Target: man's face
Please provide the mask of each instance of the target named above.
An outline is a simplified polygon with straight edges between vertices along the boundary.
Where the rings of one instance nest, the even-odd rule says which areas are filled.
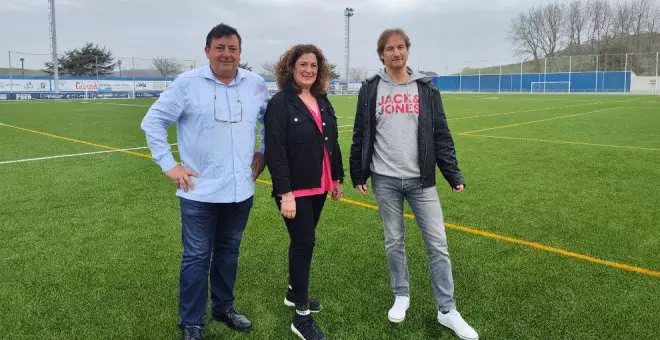
[[[234,35],[212,39],[210,46],[205,47],[205,51],[206,55],[209,60],[212,69],[216,75],[227,77],[231,77],[235,76],[240,60],[240,49],[238,37]]]
[[[407,63],[408,54],[409,52],[406,46],[404,38],[399,34],[393,34],[387,41],[385,45],[384,50],[380,56],[383,61],[386,68],[389,69],[398,69],[405,68]]]

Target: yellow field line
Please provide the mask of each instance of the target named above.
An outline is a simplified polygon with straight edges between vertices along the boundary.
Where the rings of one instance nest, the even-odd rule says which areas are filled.
[[[660,277],[660,272],[638,267],[600,259],[593,257],[557,248],[544,245],[539,243],[522,240],[493,233],[449,223],[445,223],[446,228],[457,230],[485,237],[526,246],[533,248],[587,261],[593,263],[604,265],[649,276]],[[112,147],[48,133],[19,127],[5,124],[0,125],[54,138],[62,139],[73,142],[131,154],[141,157],[149,158],[150,155],[127,151]],[[341,197],[340,201],[352,205],[367,208],[374,210],[378,210],[378,206],[362,202]],[[272,185],[272,182],[260,179],[256,179],[258,183]],[[410,214],[404,214],[404,218],[415,219],[414,215]]]
[[[649,276],[660,277],[660,271],[655,271],[643,268],[601,259],[545,245],[538,243],[505,236],[477,229],[472,228],[449,223],[445,223],[446,228],[494,239],[526,246],[533,248],[587,261],[589,262],[608,266]],[[374,210],[378,210],[378,206],[346,198],[341,198],[339,201],[352,205]],[[413,220],[415,219],[414,215],[405,213],[403,217]],[[257,179],[257,182],[269,185],[273,185],[269,181]]]
[[[660,271],[656,271],[643,268],[597,258],[549,246],[544,245],[536,242],[532,242],[496,234],[471,228],[445,223],[446,228],[462,231],[477,235],[531,247],[536,249],[559,254],[566,256],[583,260],[593,263],[609,266],[615,268],[638,273],[644,275],[655,277],[660,277]]]
[[[478,134],[465,134],[464,132],[463,136],[476,137],[490,138],[503,139],[513,140],[530,141],[539,142],[554,143],[576,145],[592,146],[601,147],[617,148],[626,149],[640,150],[653,151],[660,151],[660,148],[651,148],[628,146],[613,145],[592,143],[580,142],[576,142],[556,140],[551,140],[531,138],[514,137],[504,136],[498,136]]]
[[[84,141],[68,137],[61,136],[35,130],[20,127],[2,123],[0,126],[5,126],[11,128],[49,137],[68,141],[86,145],[92,146],[124,153],[146,158],[151,158],[150,155],[121,149],[119,148],[108,146],[100,144]]]
[[[479,132],[492,130],[512,127],[530,124],[548,121],[569,118],[589,114],[599,112],[607,111],[617,109],[620,107],[610,107],[612,108],[607,108],[574,114],[555,117],[537,120],[520,123],[512,124],[481,129],[469,131],[461,132],[460,131],[459,135],[464,135]]]

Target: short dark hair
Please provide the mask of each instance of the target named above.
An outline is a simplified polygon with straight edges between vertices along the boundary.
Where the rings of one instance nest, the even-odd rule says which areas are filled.
[[[411,45],[410,40],[406,33],[402,29],[398,28],[388,29],[382,32],[377,42],[377,50],[378,56],[382,63],[385,61],[381,58],[381,54],[383,53],[388,40],[394,35],[400,35],[404,39],[405,43],[407,49],[409,49]]]
[[[233,35],[237,36],[239,43],[239,50],[242,49],[242,41],[241,37],[236,29],[230,26],[223,23],[220,24],[212,28],[208,34],[206,40],[206,47],[210,47],[212,40],[224,37],[230,37]]]
[[[311,94],[315,95],[327,93],[329,74],[329,66],[322,52],[317,46],[310,44],[298,44],[285,51],[275,66],[277,84],[280,89],[284,89],[289,84],[295,88],[299,94],[301,90],[294,80],[294,70],[295,64],[303,54],[311,53],[316,56],[318,69],[317,73],[317,77],[310,89]]]

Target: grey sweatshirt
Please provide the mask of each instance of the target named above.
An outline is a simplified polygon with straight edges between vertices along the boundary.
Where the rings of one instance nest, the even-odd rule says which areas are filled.
[[[408,68],[409,78],[405,83],[397,84],[382,69],[378,74],[381,79],[378,84],[376,106],[376,130],[374,150],[371,166],[372,173],[403,179],[420,178],[417,137],[418,132],[419,98],[416,80],[425,77]]]

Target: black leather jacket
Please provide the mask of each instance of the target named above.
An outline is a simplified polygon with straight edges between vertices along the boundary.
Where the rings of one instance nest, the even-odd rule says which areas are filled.
[[[448,126],[439,91],[432,83],[430,78],[421,78],[416,81],[419,93],[420,107],[418,130],[418,156],[422,187],[435,186],[435,164],[452,187],[465,183],[458,167],[453,140]],[[364,81],[359,91],[350,157],[350,174],[354,186],[364,184],[371,175],[370,167],[374,148],[376,129],[376,113],[377,89],[380,77],[376,75]]]

